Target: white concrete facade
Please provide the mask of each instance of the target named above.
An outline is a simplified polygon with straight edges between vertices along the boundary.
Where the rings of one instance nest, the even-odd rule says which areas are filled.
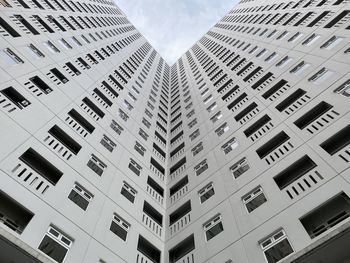
[[[0,176],[0,262],[131,263],[254,263],[267,262],[348,263],[350,258],[345,242],[349,240],[350,210],[350,58],[350,4],[347,0],[273,1],[256,0],[242,1],[221,20],[170,68],[112,1],[102,0],[0,0],[0,84]]]

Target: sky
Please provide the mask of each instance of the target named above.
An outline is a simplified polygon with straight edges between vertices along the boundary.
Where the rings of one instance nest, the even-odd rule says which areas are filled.
[[[238,0],[115,0],[116,3],[126,15],[130,21],[142,34],[170,65],[174,64],[181,56],[213,26],[226,14],[234,7]]]

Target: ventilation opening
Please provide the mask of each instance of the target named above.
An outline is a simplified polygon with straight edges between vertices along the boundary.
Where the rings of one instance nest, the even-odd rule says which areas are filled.
[[[174,263],[176,262],[195,249],[195,244],[194,235],[192,234],[177,245],[173,248],[169,250],[169,261],[170,263]]]
[[[45,94],[48,94],[52,92],[53,91],[40,77],[36,76],[35,76],[31,78],[30,77],[30,81]]]
[[[281,190],[285,188],[294,182],[313,169],[317,166],[316,164],[309,156],[305,155],[280,173],[276,176],[274,178],[275,181],[278,186]]]
[[[186,203],[181,206],[172,213],[171,213],[169,217],[170,221],[170,225],[174,224],[176,222],[190,212],[191,212],[191,203],[192,202],[188,201]]]
[[[187,185],[189,181],[188,180],[188,176],[186,176],[182,179],[172,187],[170,189],[170,196],[173,196],[175,194],[185,186]]]
[[[160,263],[161,261],[161,251],[159,250],[144,238],[141,236],[139,236],[138,244],[137,249],[140,252],[148,258],[154,263]]]
[[[306,215],[300,219],[301,222],[307,232],[312,239],[320,235],[350,217],[350,199],[345,193],[341,193],[322,204]]]
[[[153,219],[158,225],[162,226],[163,216],[154,208],[148,203],[145,200],[143,208],[143,212]]]
[[[20,37],[21,35],[12,27],[1,17],[0,18],[0,26],[9,34],[13,37]]]
[[[350,144],[350,125],[347,126],[335,134],[327,140],[320,145],[325,151],[331,155],[333,155],[345,147]]]
[[[21,234],[34,216],[34,214],[20,204],[9,196],[1,191],[0,192],[0,222],[19,234]]]
[[[165,170],[156,160],[151,157],[151,165],[153,165],[161,174],[165,175]]]
[[[150,177],[148,177],[147,184],[154,189],[157,193],[163,197],[164,195],[164,189],[155,181]]]
[[[283,80],[281,80],[268,90],[261,96],[265,99],[268,99],[270,97],[279,90],[286,84],[288,83],[287,81],[282,79]]]
[[[65,132],[59,127],[56,125],[54,125],[48,132],[55,138],[58,140],[72,152],[76,155],[77,155],[82,147],[79,143],[78,143]]]
[[[93,91],[96,95],[104,101],[104,103],[106,103],[109,107],[112,106],[113,103],[98,89],[96,87]]]
[[[68,79],[56,68],[54,68],[49,71],[56,76],[58,80],[59,79],[62,83],[67,83],[68,81]]]
[[[59,170],[42,156],[34,150],[31,147],[18,158],[35,171],[52,184],[56,185],[58,181],[59,181],[63,174],[60,170]]]
[[[271,121],[271,118],[267,115],[265,115],[256,122],[244,131],[244,134],[248,137],[252,135],[253,134],[270,121]]]
[[[293,123],[301,130],[303,129],[309,125],[311,123],[321,116],[332,108],[333,108],[333,106],[323,101],[320,103],[305,114]]]
[[[298,89],[279,104],[275,108],[281,112],[288,108],[291,105],[300,98],[307,93],[303,90],[302,89]]]
[[[103,118],[105,114],[105,113],[96,106],[89,98],[85,97],[82,101],[94,112],[101,118]]]
[[[96,128],[81,115],[74,109],[73,109],[67,113],[71,117],[78,123],[87,131],[91,134],[95,129]]]
[[[173,174],[175,172],[181,167],[185,164],[186,164],[186,157],[183,158],[170,168],[170,174]]]
[[[268,155],[278,147],[291,138],[283,131],[282,131],[258,149],[256,151],[260,158],[262,159]]]
[[[238,114],[234,117],[237,122],[239,121],[247,115],[252,111],[258,107],[258,105],[254,102],[249,105],[249,106],[244,109]]]
[[[30,105],[31,103],[15,89],[11,86],[0,91],[4,96],[8,99],[20,109],[22,109]],[[2,102],[4,101],[0,101],[0,103]]]

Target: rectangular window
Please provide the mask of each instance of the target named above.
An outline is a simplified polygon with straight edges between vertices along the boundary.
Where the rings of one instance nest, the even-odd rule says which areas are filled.
[[[198,176],[208,169],[208,166],[206,158],[205,160],[204,160],[194,167],[195,172],[197,176]]]
[[[258,187],[251,191],[249,193],[242,197],[242,200],[248,212],[249,214],[260,206],[267,201],[267,200],[263,192],[263,190],[261,186],[258,186]]]
[[[94,172],[100,176],[102,175],[105,168],[107,168],[107,165],[103,163],[100,159],[93,154],[92,154],[89,161],[88,160],[87,166],[93,170]]]
[[[48,256],[54,260],[59,263],[63,263],[65,259],[67,254],[72,246],[73,242],[73,240],[64,234],[59,230],[56,228],[52,226],[50,226],[48,230],[40,244],[38,248],[40,250]]]
[[[136,143],[134,147],[134,148],[141,156],[145,156],[144,155],[146,151],[146,148],[142,146],[139,142],[136,141]]]
[[[215,237],[216,236],[224,230],[223,228],[222,219],[221,214],[217,215],[213,218],[203,225],[204,231],[205,231],[206,241],[208,241]]]
[[[113,142],[108,136],[104,135],[103,136],[103,137],[101,141],[100,142],[109,152],[113,152],[114,148],[115,150],[116,145],[117,144]]]
[[[33,57],[36,59],[38,58],[42,58],[46,56],[37,48],[37,47],[32,44],[30,44],[25,47],[25,48],[28,53]]]
[[[248,162],[246,158],[244,156],[244,158],[240,160],[236,163],[230,167],[230,171],[231,171],[234,177],[234,178],[238,178],[240,176],[248,170],[250,169],[249,163]]]
[[[201,205],[203,203],[210,198],[215,194],[215,190],[214,189],[212,181],[211,183],[210,183],[200,190],[198,191],[199,199],[200,197],[200,201]]]
[[[237,139],[234,137],[231,139],[222,146],[221,147],[221,148],[223,151],[225,155],[226,155],[239,146]]]
[[[64,74],[60,72],[57,68],[54,68],[50,69],[50,72],[55,76],[56,76],[57,79],[63,83],[67,83],[69,81],[68,78],[66,78]]]
[[[337,88],[334,91],[334,93],[340,94],[346,97],[350,97],[350,79],[349,79]]]
[[[127,183],[124,181],[123,180],[123,185],[121,190],[121,194],[126,198],[132,203],[134,203],[135,198],[137,193],[137,191]]]
[[[324,43],[322,44],[320,48],[323,49],[330,50],[336,46],[337,45],[344,40],[344,37],[334,36],[332,37]]]
[[[54,54],[59,53],[60,53],[60,51],[51,41],[47,41],[45,42],[44,43],[44,44],[49,51]]]
[[[127,235],[131,225],[118,215],[116,214],[114,214],[113,218],[111,223],[110,230],[124,241],[126,241]]]
[[[294,252],[293,248],[288,240],[284,230],[279,230],[279,231],[273,234],[264,240],[260,242],[259,243],[262,249],[265,256],[266,261],[269,263],[276,263],[278,262],[289,255]]]
[[[111,129],[112,128],[119,136],[124,129],[115,121],[113,119],[110,125]]]
[[[71,201],[72,201],[78,206],[85,211],[86,211],[89,204],[92,200],[93,199],[93,195],[78,183],[75,183],[68,197]]]
[[[297,75],[299,75],[303,72],[312,65],[308,63],[307,63],[304,61],[301,62],[290,71],[290,73]]]
[[[334,73],[328,69],[324,67],[315,74],[308,79],[308,81],[313,83],[317,85],[321,83],[331,76]]]
[[[215,130],[215,133],[219,136],[221,136],[229,130],[229,127],[226,121],[225,123],[220,126],[220,127]]]
[[[193,148],[192,148],[191,152],[192,150],[192,155],[194,156],[198,154],[199,152],[203,150],[204,146],[203,148],[203,143],[201,142],[198,144]]]
[[[7,65],[12,66],[22,64],[24,64],[24,61],[16,54],[9,48],[7,48],[3,50],[0,50],[0,57]]]
[[[138,164],[131,158],[130,157],[130,162],[128,166],[130,170],[134,172],[135,174],[139,176],[142,169],[142,167]]]
[[[223,115],[221,112],[221,111],[217,113],[212,117],[209,119],[213,122],[211,123],[214,123],[219,120],[220,120]]]

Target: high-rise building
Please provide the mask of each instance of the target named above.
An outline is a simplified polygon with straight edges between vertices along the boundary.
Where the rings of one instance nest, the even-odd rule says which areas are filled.
[[[243,0],[218,23],[171,67],[159,55],[111,0],[0,0],[0,147],[0,263],[233,263],[350,263],[350,217],[350,0]]]

